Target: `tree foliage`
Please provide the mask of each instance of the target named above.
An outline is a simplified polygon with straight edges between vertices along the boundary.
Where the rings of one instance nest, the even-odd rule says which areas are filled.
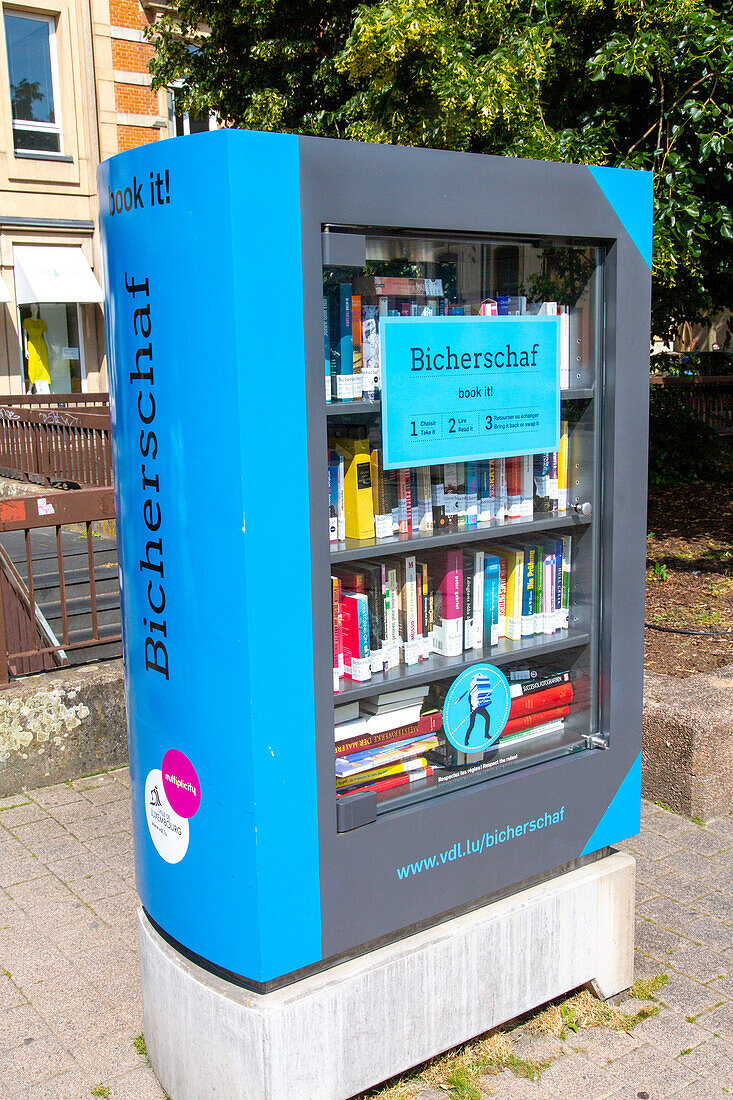
[[[342,0],[180,0],[175,10],[155,26],[156,55],[151,67],[158,86],[181,80],[187,107],[213,109],[230,125],[515,156],[649,169],[655,171],[655,218],[653,318],[656,335],[668,334],[683,320],[695,321],[733,302],[733,34],[724,0],[379,0],[358,5]]]

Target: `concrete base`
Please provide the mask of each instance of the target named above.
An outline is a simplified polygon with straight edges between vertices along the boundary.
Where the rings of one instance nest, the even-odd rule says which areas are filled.
[[[156,933],[142,912],[138,915],[146,1048],[160,1083],[173,1100],[343,1100],[587,982],[601,998],[609,998],[632,983],[635,863],[627,854],[614,853],[597,862],[266,995],[256,995],[217,978],[183,958]]]

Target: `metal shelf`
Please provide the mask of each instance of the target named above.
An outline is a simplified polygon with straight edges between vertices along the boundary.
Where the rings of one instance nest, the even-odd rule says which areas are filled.
[[[412,551],[438,549],[449,546],[512,537],[517,534],[530,534],[552,530],[588,526],[593,518],[571,513],[552,512],[540,517],[507,520],[501,525],[485,524],[469,529],[452,528],[432,535],[392,536],[378,540],[374,538],[363,540],[349,539],[332,545],[331,560],[332,564],[364,559],[376,558],[395,553],[408,553]]]
[[[335,703],[339,703],[367,697],[385,690],[398,690],[414,684],[423,684],[440,679],[454,677],[465,668],[477,663],[486,661],[498,666],[508,664],[520,659],[543,657],[552,653],[587,645],[590,641],[590,634],[584,631],[571,629],[558,631],[552,635],[536,635],[516,641],[501,639],[496,646],[470,650],[457,657],[446,657],[434,654],[416,665],[400,665],[386,673],[374,673],[369,681],[358,682],[342,678],[339,692],[334,694]]]
[[[359,416],[372,416],[381,413],[381,400],[356,400],[327,402],[325,406],[326,416],[330,418],[339,418]],[[591,400],[594,396],[594,387],[573,387],[561,390],[561,400]]]

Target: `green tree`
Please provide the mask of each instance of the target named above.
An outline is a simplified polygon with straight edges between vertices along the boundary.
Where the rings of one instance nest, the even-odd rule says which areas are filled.
[[[156,26],[157,52],[151,68],[159,86],[182,78],[188,106],[212,109],[232,125],[517,156],[649,169],[655,171],[655,216],[653,322],[657,335],[669,334],[682,320],[696,320],[733,303],[733,32],[723,0],[382,0],[357,6],[336,0],[295,4],[280,0],[180,0],[176,11]]]

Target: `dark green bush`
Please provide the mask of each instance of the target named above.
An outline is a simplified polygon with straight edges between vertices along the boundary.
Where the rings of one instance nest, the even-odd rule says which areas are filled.
[[[733,452],[729,444],[705,424],[698,420],[686,406],[682,395],[677,392],[655,385],[650,387],[649,483],[653,487],[673,486],[696,480],[709,481],[733,476]]]

